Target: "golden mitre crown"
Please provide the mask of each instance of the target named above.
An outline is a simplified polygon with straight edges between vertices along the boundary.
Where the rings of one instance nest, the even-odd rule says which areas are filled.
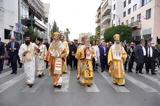
[[[53,34],[52,32],[52,37],[55,38],[59,38],[60,37],[60,33],[58,32],[54,32]]]

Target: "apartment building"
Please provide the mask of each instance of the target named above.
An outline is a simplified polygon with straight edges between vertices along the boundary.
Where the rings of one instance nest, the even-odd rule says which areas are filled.
[[[152,38],[152,42],[156,43],[157,39],[157,37],[160,37],[160,29],[159,31],[160,25],[160,1],[158,0],[123,0],[123,16],[122,20],[123,24],[125,24],[133,28],[134,31],[133,31],[132,35],[134,39],[138,39],[142,38],[146,40],[151,40]]]
[[[146,40],[151,40],[152,38],[152,42],[156,43],[158,37],[159,39],[160,37],[160,29],[159,31],[160,25],[160,0],[112,0],[111,3],[111,25],[109,26],[115,26],[125,24],[123,25],[127,25],[132,28],[133,28],[133,32],[132,35],[133,39],[138,40],[142,38]],[[106,23],[104,26],[107,25]],[[107,29],[107,28],[108,27],[104,28]],[[100,19],[102,18],[101,16]],[[102,2],[104,2],[103,0]]]
[[[107,28],[111,27],[111,7],[112,9],[111,4],[112,6],[111,1],[113,0],[102,0],[101,4],[100,5],[97,10],[96,21],[97,25],[99,26],[101,30],[100,31],[100,35],[102,36]]]

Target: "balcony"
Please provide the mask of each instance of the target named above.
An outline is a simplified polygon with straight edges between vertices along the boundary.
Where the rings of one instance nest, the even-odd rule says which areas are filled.
[[[134,29],[141,29],[141,21],[137,21],[130,23],[128,26]]]
[[[110,5],[106,6],[107,7],[103,10],[102,11],[102,16],[107,15],[105,14],[110,14],[111,10],[111,6]]]
[[[44,15],[44,7],[41,1],[39,0],[27,0],[28,3],[30,8],[34,11],[35,14],[38,14],[42,16]]]
[[[96,19],[96,23],[100,23],[101,20],[99,20],[101,19],[97,17]]]
[[[105,15],[107,16],[103,16],[101,22],[103,23],[101,24],[106,24],[110,22],[111,18],[111,15]]]

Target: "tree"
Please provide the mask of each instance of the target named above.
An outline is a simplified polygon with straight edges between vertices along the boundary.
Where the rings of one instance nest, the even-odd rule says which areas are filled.
[[[101,31],[100,26],[97,26],[96,28],[96,32],[95,37],[96,35],[99,39],[100,37],[100,29]]]
[[[36,31],[34,31],[33,27],[30,27],[25,31],[28,32],[32,41],[34,42],[37,36],[38,35]]]
[[[104,34],[104,38],[106,42],[111,41],[113,41],[113,35],[118,34],[122,35],[121,36],[121,41],[131,42],[132,38],[132,28],[129,27],[125,25],[120,25],[118,26],[114,26],[110,28],[106,29],[105,33]]]
[[[51,33],[58,32],[59,32],[59,26],[58,28],[57,24],[55,20],[52,28]]]

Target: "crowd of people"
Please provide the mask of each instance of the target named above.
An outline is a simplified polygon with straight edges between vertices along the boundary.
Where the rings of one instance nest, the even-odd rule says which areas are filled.
[[[55,88],[62,88],[62,76],[67,73],[67,70],[77,70],[77,79],[82,85],[90,87],[93,83],[94,75],[94,71],[99,71],[101,68],[101,72],[107,71],[112,78],[112,82],[117,85],[125,85],[125,72],[133,72],[133,68],[135,67],[135,73],[143,74],[144,73],[142,69],[145,68],[146,74],[150,73],[155,76],[156,72],[156,67],[160,67],[160,49],[154,44],[149,41],[146,44],[145,40],[141,40],[139,44],[136,44],[133,42],[125,44],[120,41],[120,35],[116,33],[113,37],[115,43],[109,42],[106,43],[104,40],[98,40],[90,42],[89,36],[84,35],[80,41],[76,40],[72,41],[66,41],[64,36],[58,32],[52,33],[52,40],[49,44],[47,38],[43,40],[41,37],[37,37],[34,43],[33,41],[32,43],[30,35],[27,31],[24,35],[24,44],[19,44],[16,40],[14,36],[12,36],[9,43],[5,44],[0,40],[0,73],[3,71],[4,61],[7,56],[8,64],[12,69],[12,74],[17,74],[17,64],[18,62],[21,69],[23,65],[26,76],[26,84],[31,88],[34,84],[36,76],[40,78],[44,76],[48,67],[50,69],[49,74],[52,79],[52,83]],[[70,68],[66,67],[69,66]]]

